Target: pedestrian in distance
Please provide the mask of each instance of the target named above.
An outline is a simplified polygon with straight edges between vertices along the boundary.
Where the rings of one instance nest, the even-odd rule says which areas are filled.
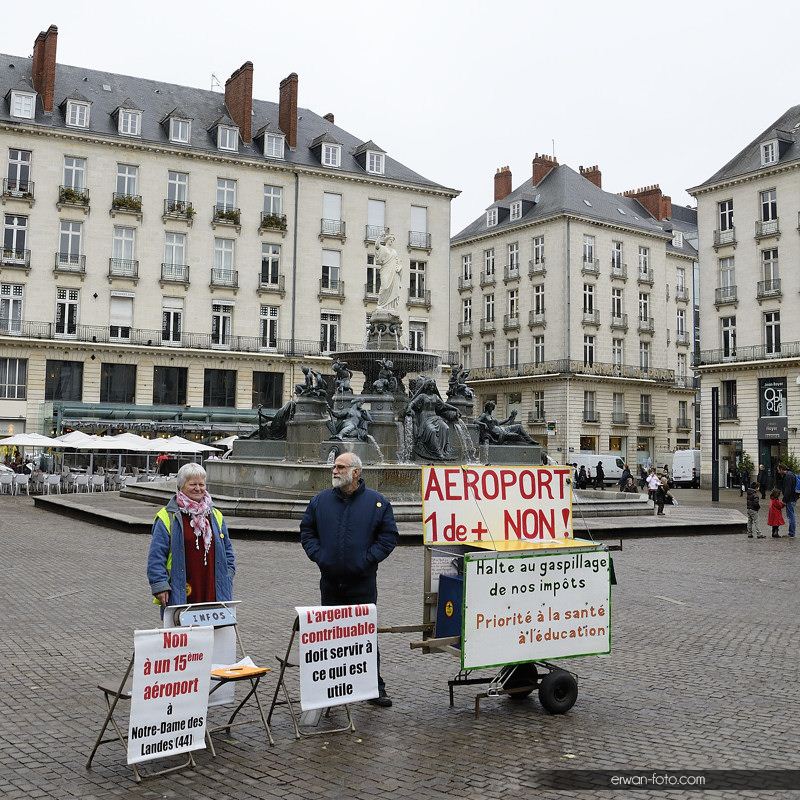
[[[780,538],[779,528],[786,523],[785,522],[782,511],[785,506],[780,497],[780,491],[775,487],[770,494],[770,503],[767,522],[772,528],[772,538]]]
[[[632,476],[629,476],[625,484],[621,489],[623,493],[634,493],[638,494],[639,491],[636,485]]]
[[[236,567],[234,553],[222,513],[213,506],[213,501],[206,489],[206,471],[197,463],[187,463],[181,467],[176,476],[177,491],[166,506],[159,510],[154,521],[147,565],[147,576],[154,599],[163,608],[169,605],[184,605],[188,603],[219,602],[233,600],[233,580]]]
[[[596,469],[595,478],[595,488],[601,490],[605,489],[604,483],[605,479],[604,467],[603,469],[602,461],[598,461]]]
[[[758,513],[760,508],[759,491],[759,484],[755,481],[752,485],[748,486],[746,492],[747,521],[748,538],[753,538],[755,532],[757,538],[766,538],[766,536],[761,532],[758,519]]]
[[[377,603],[377,566],[389,556],[397,544],[398,532],[391,503],[377,491],[367,488],[362,477],[362,462],[355,453],[346,452],[337,456],[332,469],[332,488],[321,491],[310,500],[300,524],[301,543],[307,555],[320,569],[320,583],[321,605],[328,606]],[[386,692],[385,683],[380,673],[380,653],[377,655],[379,696],[367,701],[381,707],[391,707],[392,701]]]
[[[582,490],[587,488],[587,476],[585,466],[581,465],[578,472],[577,484],[578,488]]]
[[[767,487],[768,479],[767,472],[763,464],[759,464],[758,467],[757,477],[757,481],[760,487],[760,493],[761,499],[767,499],[765,498]]]
[[[619,482],[619,491],[625,491],[628,484],[629,478],[631,481],[633,480],[629,465],[625,462]]]
[[[788,536],[794,539],[796,532],[795,504],[798,496],[796,483],[797,479],[795,473],[784,463],[780,463],[778,467],[778,475],[780,480],[779,487],[781,489],[782,499],[785,505],[788,524]]]
[[[740,498],[744,493],[751,485],[750,478],[750,473],[746,468],[742,467],[740,471]]]
[[[657,476],[655,468],[651,468],[646,480],[646,484],[648,489],[648,497],[656,503],[656,493],[661,483],[659,477]]]
[[[672,497],[669,491],[668,480],[662,476],[655,491],[655,502],[657,509],[656,515],[664,515],[664,505]]]

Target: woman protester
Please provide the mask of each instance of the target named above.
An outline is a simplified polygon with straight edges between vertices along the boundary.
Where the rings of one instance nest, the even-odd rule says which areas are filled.
[[[226,524],[220,511],[213,507],[213,501],[206,489],[206,471],[197,463],[188,463],[181,467],[176,476],[177,493],[157,514],[153,526],[147,566],[147,575],[154,601],[163,607],[192,603],[229,601],[233,599],[233,579],[235,572],[235,559]]]

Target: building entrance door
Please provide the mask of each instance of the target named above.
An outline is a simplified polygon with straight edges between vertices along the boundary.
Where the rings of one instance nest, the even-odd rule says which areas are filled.
[[[767,490],[770,490],[775,484],[778,464],[782,461],[787,454],[787,443],[783,441],[767,440],[759,440],[759,463],[764,465],[767,472]]]

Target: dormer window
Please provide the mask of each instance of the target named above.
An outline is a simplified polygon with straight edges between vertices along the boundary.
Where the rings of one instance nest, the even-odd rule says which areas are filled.
[[[264,153],[265,157],[282,159],[284,158],[285,138],[283,135],[273,134],[266,133],[264,137]]]
[[[366,171],[372,174],[383,175],[385,170],[385,154],[373,151],[367,151],[366,156]]]
[[[493,227],[497,225],[498,219],[498,215],[497,208],[493,208],[486,211],[486,223],[487,227]]]
[[[219,125],[217,128],[217,145],[219,150],[238,152],[238,128],[229,126]]]
[[[683,248],[683,233],[680,231],[673,231],[673,237],[672,241],[673,247],[678,248]]]
[[[511,202],[510,209],[510,220],[513,221],[521,219],[522,215],[522,200]]]
[[[69,127],[84,128],[89,128],[90,110],[90,103],[73,100],[68,100],[66,108],[66,123]]]
[[[777,163],[778,159],[778,150],[777,141],[770,141],[761,144],[761,165],[765,166]]]
[[[10,112],[12,116],[27,119],[33,119],[35,114],[35,102],[36,94],[24,92],[11,91]]]
[[[126,109],[120,109],[118,117],[118,132],[123,135],[132,136],[140,136],[141,132],[141,111]]]
[[[191,127],[191,122],[187,119],[172,117],[170,121],[169,137],[171,142],[175,143],[186,144],[190,143]]]
[[[321,150],[321,163],[325,166],[337,168],[341,166],[341,146],[336,144],[324,143],[323,142]]]

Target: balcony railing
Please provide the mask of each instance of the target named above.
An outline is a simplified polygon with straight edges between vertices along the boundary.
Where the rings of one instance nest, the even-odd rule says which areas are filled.
[[[683,286],[676,286],[675,293],[675,300],[685,302],[689,299],[687,288]]]
[[[216,287],[223,287],[234,288],[238,287],[238,271],[234,270],[218,268],[211,268],[211,280],[210,285]]]
[[[285,214],[278,214],[270,212],[265,212],[261,211],[260,220],[258,232],[271,231],[277,231],[283,233],[287,232],[287,218]]]
[[[484,271],[481,271],[480,276],[480,285],[482,288],[488,286],[496,284],[496,276],[494,272],[488,273]]]
[[[335,298],[343,301],[345,288],[344,281],[336,278],[320,278],[319,283],[318,298],[322,297]]]
[[[610,325],[611,329],[617,330],[628,331],[628,314],[623,314],[620,316],[613,316],[612,314]]]
[[[595,276],[599,275],[600,270],[599,265],[599,259],[586,259],[584,258],[582,262],[581,272],[584,274],[595,275]]]
[[[647,318],[639,318],[638,321],[637,328],[640,333],[648,333],[652,334],[654,331],[654,318],[649,317]]]
[[[755,239],[760,239],[780,235],[779,218],[776,218],[772,220],[757,220],[755,223]]]
[[[2,191],[3,197],[31,201],[34,199],[34,190],[35,186],[33,181],[4,178],[2,185]]]
[[[515,280],[519,280],[520,276],[520,271],[518,265],[505,265],[504,270],[504,284]]]
[[[652,286],[654,282],[653,273],[652,269],[648,267],[649,268],[644,269],[640,267],[637,272],[637,282],[640,284],[644,284]]]
[[[219,337],[206,333],[181,332],[180,341],[162,341],[163,333],[162,329],[149,329],[131,328],[128,340],[133,345],[145,347],[171,347],[179,346],[189,349],[207,349],[216,348]],[[0,319],[0,336],[7,335],[10,327],[14,336],[42,340],[60,339],[64,337],[64,325],[57,326],[55,322],[6,320]],[[289,356],[317,356],[326,354],[332,348],[322,348],[320,340],[276,339],[276,352]],[[109,326],[72,325],[67,329],[71,338],[81,342],[96,343],[107,343],[111,341]],[[232,351],[257,353],[263,349],[263,338],[259,336],[239,336],[229,335],[224,338],[227,348]],[[458,354],[452,351],[429,351],[439,356],[445,364],[458,364]],[[335,349],[344,352],[361,352],[364,343],[345,343],[337,342]]]
[[[722,405],[719,407],[720,417],[721,420],[738,420],[738,406],[735,404],[731,404],[727,405]]]
[[[164,219],[175,219],[191,221],[195,214],[192,203],[185,200],[168,199],[164,199],[164,210],[162,215]]]
[[[431,250],[431,234],[427,232],[413,231],[409,231],[408,236],[408,247],[412,249]]]
[[[272,292],[284,295],[285,293],[285,275],[275,275],[268,273],[262,272],[259,277],[259,290],[263,292]]]
[[[473,368],[470,374],[470,380],[506,378],[561,374],[587,375],[608,378],[625,378],[667,385],[673,385],[675,378],[674,370],[659,368],[644,370],[633,366],[596,362],[588,365],[582,361],[562,359],[558,360],[535,362],[527,362],[512,366],[508,365],[485,368]]]
[[[190,269],[188,265],[184,265],[168,263],[161,263],[161,280],[165,282],[188,284],[189,282]]]
[[[689,335],[688,331],[677,331],[675,337],[675,341],[676,345],[681,346],[687,346],[690,344]]]
[[[142,196],[113,192],[112,197],[111,211],[116,212],[120,212],[129,213],[137,215],[141,215],[142,209]]]
[[[699,385],[696,378],[688,376],[684,374],[679,374],[675,376],[674,387],[680,389],[697,389]]]
[[[546,275],[545,262],[545,258],[543,257],[538,260],[530,260],[529,265],[528,274],[530,278]],[[800,228],[800,221],[799,226]]]
[[[715,288],[715,306],[720,307],[718,306],[737,303],[737,285],[732,285]]]
[[[629,416],[627,412],[612,411],[611,418],[611,422],[612,426],[629,426]]]
[[[139,264],[138,260],[115,258],[109,258],[109,277],[114,277],[138,279],[138,270]]]
[[[627,264],[623,263],[617,263],[612,260],[610,274],[612,279],[616,279],[627,280]]]
[[[520,326],[520,318],[518,314],[505,314],[504,317],[503,329],[506,333],[511,330],[519,330]]]
[[[54,262],[55,271],[69,273],[85,273],[86,269],[86,259],[85,255],[81,255],[69,253],[62,253],[56,252]]]
[[[691,421],[686,417],[678,417],[676,420],[676,431],[684,432],[691,430]]]
[[[645,427],[651,427],[655,426],[655,416],[651,413],[639,413],[639,425]]]
[[[3,248],[0,252],[0,265],[6,267],[24,269],[30,269],[30,250],[24,249],[20,250],[16,249]]]
[[[530,328],[541,327],[546,327],[545,310],[538,311],[530,310],[529,313],[529,319],[528,324]]]
[[[473,287],[473,280],[471,276],[467,278],[463,276],[459,276],[458,283],[458,290],[461,291],[471,290]]]
[[[599,309],[595,309],[593,310],[584,310],[582,314],[582,320],[583,324],[588,325],[600,325],[600,318]]]
[[[88,189],[68,186],[59,186],[58,197],[58,206],[75,207],[88,209],[90,205]]]
[[[583,409],[583,422],[593,424],[599,424],[600,420],[600,416],[599,412],[594,409]]]
[[[389,228],[384,226],[372,225],[365,225],[365,236],[364,238],[365,242],[374,242],[389,233]]]
[[[495,323],[494,318],[490,320],[485,318],[480,320],[480,329],[481,333],[495,332]]]
[[[457,334],[459,338],[471,337],[473,332],[472,327],[472,321],[463,321],[458,323],[458,329]]]
[[[407,302],[407,307],[423,307],[430,310],[431,304],[431,290],[409,290]]]
[[[779,297],[782,295],[780,278],[760,281],[757,284],[757,299],[774,298]]]
[[[792,342],[781,341],[779,347],[762,345],[750,346],[742,346],[734,348],[709,350],[700,351],[699,366],[730,362],[743,362],[800,357],[800,342],[796,341]]]
[[[212,225],[226,225],[240,227],[241,213],[240,209],[221,204],[215,204],[212,208]]]
[[[736,246],[735,227],[731,227],[724,230],[714,230],[714,243],[713,245],[715,249],[726,246]]]

